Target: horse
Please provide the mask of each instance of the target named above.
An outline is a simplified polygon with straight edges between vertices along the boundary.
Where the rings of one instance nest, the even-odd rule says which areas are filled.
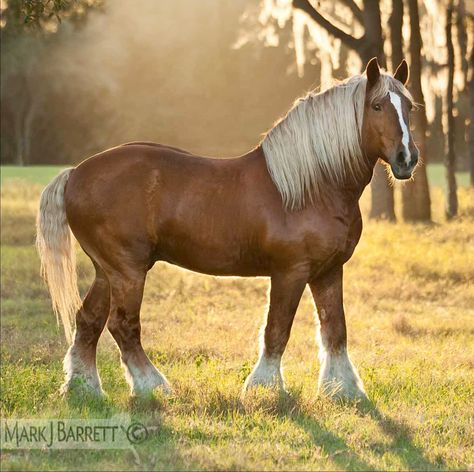
[[[418,160],[418,150],[410,133],[409,114],[413,101],[406,87],[409,71],[404,59],[393,76],[381,70],[375,57],[368,64],[365,71],[318,93],[314,91],[297,100],[294,105],[264,136],[259,145],[241,157],[215,158],[198,156],[174,147],[147,142],[132,142],[101,152],[62,172],[48,184],[41,195],[37,221],[37,246],[41,261],[41,270],[49,289],[54,310],[64,326],[69,346],[64,362],[65,379],[60,391],[67,393],[79,385],[101,396],[103,392],[96,364],[96,349],[98,340],[106,325],[120,350],[122,364],[133,396],[149,393],[159,388],[170,393],[169,382],[147,357],[141,342],[140,310],[147,271],[159,260],[198,272],[218,276],[270,277],[268,312],[258,360],[244,384],[244,392],[258,385],[284,389],[281,362],[297,308],[305,287],[309,285],[319,318],[320,369],[319,391],[332,397],[358,399],[366,397],[362,381],[348,354],[346,325],[343,303],[343,266],[351,257],[361,235],[362,225],[359,198],[372,177],[374,166],[379,158],[388,166],[396,179],[410,179]],[[74,237],[90,259],[95,269],[95,279],[82,303],[77,288]]]

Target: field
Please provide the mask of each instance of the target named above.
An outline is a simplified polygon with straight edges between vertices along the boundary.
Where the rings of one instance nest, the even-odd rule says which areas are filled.
[[[345,271],[345,297],[350,351],[371,400],[358,405],[334,403],[317,396],[318,365],[313,303],[308,292],[301,301],[284,361],[288,396],[259,389],[244,399],[240,396],[242,384],[257,357],[257,340],[266,305],[267,280],[214,278],[187,272],[165,264],[157,264],[149,274],[142,311],[144,344],[151,358],[167,376],[175,389],[170,397],[161,396],[140,400],[129,400],[117,350],[108,332],[103,335],[99,344],[98,366],[108,398],[100,401],[75,397],[65,400],[57,394],[62,378],[62,361],[67,345],[51,311],[49,296],[38,274],[38,260],[33,246],[35,212],[41,187],[56,173],[57,168],[7,169],[2,171],[1,334],[1,417],[6,418],[101,418],[124,412],[153,429],[149,438],[131,450],[63,451],[41,450],[2,452],[2,470],[197,470],[201,469],[304,470],[419,470],[474,469],[474,190],[460,187],[460,216],[448,224],[443,217],[443,200],[439,168],[430,168],[434,218],[433,225],[414,225],[365,222],[363,237]],[[92,278],[91,264],[79,250],[80,292],[85,293]],[[362,207],[367,210],[368,199],[364,194]]]

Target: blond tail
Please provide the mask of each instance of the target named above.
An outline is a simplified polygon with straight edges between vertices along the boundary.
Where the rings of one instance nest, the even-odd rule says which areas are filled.
[[[65,210],[64,197],[64,191],[69,175],[74,169],[70,168],[63,171],[49,183],[42,193],[37,218],[37,234],[36,245],[41,261],[41,274],[47,283],[51,296],[53,309],[56,315],[58,323],[60,318],[64,327],[66,338],[70,345],[72,338],[72,321],[75,314],[81,305],[81,301],[77,286],[77,279],[73,236],[68,224]]]

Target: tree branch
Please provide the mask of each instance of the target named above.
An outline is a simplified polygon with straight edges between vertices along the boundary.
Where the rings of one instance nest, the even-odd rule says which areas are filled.
[[[354,1],[355,0],[341,0],[341,2],[347,6],[351,11],[357,21],[362,25],[364,25],[364,19],[362,11]]]
[[[323,16],[310,4],[309,0],[293,0],[293,7],[301,10],[308,14],[314,21],[327,30],[327,32],[336,38],[341,40],[345,44],[352,49],[356,50],[360,49],[362,43],[362,39],[356,38],[340,29]]]

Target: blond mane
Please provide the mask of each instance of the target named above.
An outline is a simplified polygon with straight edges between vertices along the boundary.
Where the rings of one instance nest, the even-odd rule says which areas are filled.
[[[282,197],[285,208],[295,210],[303,208],[309,199],[310,203],[323,199],[329,187],[359,180],[367,172],[369,164],[361,149],[361,141],[367,78],[359,74],[320,93],[311,92],[306,96],[298,99],[286,115],[282,118],[267,132],[261,143],[270,175]],[[390,90],[406,96],[412,101],[410,94],[402,84],[389,75],[382,73],[376,85],[371,89],[369,98],[370,102],[384,98]]]

